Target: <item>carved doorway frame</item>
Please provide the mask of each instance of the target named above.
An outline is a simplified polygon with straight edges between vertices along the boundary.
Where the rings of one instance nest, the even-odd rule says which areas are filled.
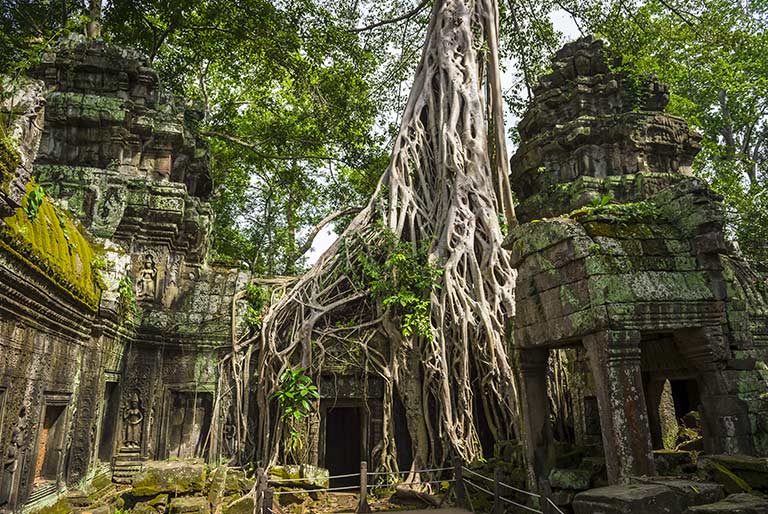
[[[37,488],[35,484],[37,463],[40,457],[42,433],[42,429],[44,424],[47,411],[49,407],[62,407],[62,417],[61,424],[63,432],[61,435],[61,448],[56,449],[61,452],[56,463],[56,471],[55,486],[57,491],[60,489],[64,480],[64,469],[67,459],[67,453],[70,436],[71,407],[72,401],[72,393],[66,392],[62,392],[44,391],[40,411],[38,416],[37,427],[34,450],[34,458],[30,461],[27,473],[29,478],[29,482],[28,490],[30,494]]]
[[[172,395],[175,393],[198,394],[210,394],[212,400],[211,413],[211,417],[208,430],[208,438],[215,438],[219,435],[214,432],[217,426],[215,403],[216,395],[216,384],[212,382],[199,383],[193,382],[185,382],[176,384],[166,384],[163,386],[162,407],[162,414],[160,420],[160,428],[158,432],[158,445],[156,458],[161,459],[169,459],[168,450],[170,431],[169,416],[172,409]],[[196,457],[210,460],[213,456],[213,452],[209,452],[208,457]]]

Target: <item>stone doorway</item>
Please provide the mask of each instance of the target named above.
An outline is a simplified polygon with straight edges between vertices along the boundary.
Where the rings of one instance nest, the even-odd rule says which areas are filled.
[[[68,404],[61,401],[52,400],[46,402],[43,409],[40,427],[38,435],[38,448],[34,471],[34,486],[60,481],[64,459],[64,451],[67,417],[66,413]]]
[[[100,428],[101,431],[99,439],[98,456],[99,461],[107,463],[111,461],[114,451],[115,441],[115,437],[118,431],[118,417],[120,409],[120,394],[117,382],[106,382],[104,394],[103,398],[102,417]]]
[[[213,399],[211,392],[171,390],[166,415],[166,453],[165,458],[176,458],[183,459],[187,458],[206,457],[209,444],[209,434],[212,415]]]
[[[362,458],[363,426],[364,416],[361,408],[354,406],[336,406],[328,408],[325,412],[325,466],[331,476],[359,473]],[[350,477],[331,480],[331,487],[337,487],[355,485],[359,483],[359,477]]]

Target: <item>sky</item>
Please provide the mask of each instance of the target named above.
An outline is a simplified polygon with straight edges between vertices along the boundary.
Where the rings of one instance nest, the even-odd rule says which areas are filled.
[[[571,17],[564,11],[558,10],[549,14],[554,26],[562,35],[561,42],[562,44],[575,39],[580,36],[579,30]],[[330,226],[318,234],[313,243],[312,249],[308,253],[307,264],[311,266],[315,263],[320,256],[329,248],[338,237]],[[511,82],[511,78],[508,74],[512,71],[507,71],[502,77],[502,89],[504,89],[504,84]],[[519,121],[513,118],[507,113],[506,125],[511,126]],[[514,149],[510,145],[509,154],[513,155]]]

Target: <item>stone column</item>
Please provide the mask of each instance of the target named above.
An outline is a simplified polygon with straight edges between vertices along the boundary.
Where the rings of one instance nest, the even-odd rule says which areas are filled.
[[[655,471],[646,404],[644,397],[640,363],[640,333],[636,331],[604,331],[584,338],[584,344],[589,355],[590,365],[595,381],[608,479],[612,483],[628,483],[631,476],[646,475],[655,475]]]
[[[548,477],[554,457],[554,446],[549,414],[549,404],[546,382],[549,350],[544,348],[529,349],[525,348],[518,348],[515,352],[520,388],[520,405],[524,432],[523,436],[526,450],[529,479],[538,489],[540,494],[549,494],[549,489]]]
[[[751,435],[751,426],[745,403],[738,394],[740,372],[726,370],[724,361],[729,354],[725,349],[727,346],[721,326],[711,326],[700,329],[683,330],[675,333],[675,340],[679,350],[695,369],[699,393],[702,435],[706,453],[753,454],[754,450]]]

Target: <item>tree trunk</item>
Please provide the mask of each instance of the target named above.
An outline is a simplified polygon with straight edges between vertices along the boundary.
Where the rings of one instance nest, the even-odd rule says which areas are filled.
[[[517,423],[516,392],[503,329],[513,313],[515,273],[502,246],[501,220],[510,225],[515,222],[508,181],[497,50],[498,18],[496,0],[436,0],[422,55],[389,166],[383,174],[372,199],[310,271],[265,315],[255,371],[259,412],[269,412],[268,399],[284,369],[304,363],[319,377],[328,353],[350,359],[348,365],[357,365],[349,355],[365,354],[362,372],[393,381],[393,387],[385,388],[384,411],[390,413],[395,389],[403,399],[413,446],[413,470],[449,461],[454,454],[469,462],[482,456],[477,427],[479,415],[495,420],[498,439],[513,438]],[[400,317],[360,281],[365,260],[382,261],[381,251],[393,233],[397,240],[425,250],[428,263],[443,270],[428,293],[430,308],[430,335],[403,335]],[[267,436],[270,426],[260,424],[262,462],[276,461],[276,441]],[[378,446],[376,468],[393,470],[395,442]],[[475,412],[474,395],[481,395],[491,413]],[[419,482],[419,473],[412,473],[409,481]],[[392,429],[384,437],[393,437]]]

